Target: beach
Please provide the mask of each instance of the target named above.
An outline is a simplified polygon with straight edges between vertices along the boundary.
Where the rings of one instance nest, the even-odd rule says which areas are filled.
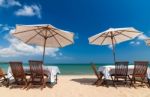
[[[93,75],[62,75],[58,76],[58,82],[57,84],[52,87],[54,88],[47,87],[42,90],[39,88],[32,88],[28,90],[20,88],[12,88],[12,89],[4,87],[0,87],[0,94],[4,96],[2,97],[19,97],[17,96],[26,97],[150,97],[150,89],[146,87],[137,87],[136,89],[132,87],[131,88],[127,87],[117,87],[117,88],[110,86],[111,87],[99,86],[99,87],[92,85],[93,81],[97,80],[95,79],[97,78]]]
[[[0,97],[150,97],[150,0],[126,0],[0,0],[0,15],[1,19],[0,24]]]

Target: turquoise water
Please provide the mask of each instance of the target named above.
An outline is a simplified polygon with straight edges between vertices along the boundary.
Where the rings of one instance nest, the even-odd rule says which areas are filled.
[[[60,70],[62,76],[63,75],[80,75],[93,74],[92,67],[91,69],[91,64],[55,64],[51,65],[47,64],[45,65],[52,66],[58,66]],[[9,64],[0,63],[0,68],[2,68],[6,73],[9,65]],[[108,65],[110,64],[96,64],[97,66],[98,67],[99,66]],[[27,64],[22,64],[28,66],[30,65]]]

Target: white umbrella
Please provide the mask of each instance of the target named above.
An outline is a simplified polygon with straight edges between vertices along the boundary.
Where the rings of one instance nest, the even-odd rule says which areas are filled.
[[[70,32],[64,31],[54,27],[54,26],[47,24],[42,24],[40,25],[17,25],[14,33],[12,33],[13,35],[24,42],[28,44],[32,44],[42,46],[44,47],[43,54],[43,60],[44,62],[45,51],[45,47],[60,48],[74,43],[73,37],[74,39],[74,34]]]
[[[147,46],[150,46],[150,38],[146,38],[148,39],[145,39],[145,42]]]
[[[89,42],[90,44],[99,45],[112,45],[113,51],[114,61],[114,63],[116,59],[115,56],[115,44],[129,40],[130,40],[136,37],[141,34],[139,31],[132,27],[127,27],[129,28],[111,28],[105,31],[95,35],[89,38]]]

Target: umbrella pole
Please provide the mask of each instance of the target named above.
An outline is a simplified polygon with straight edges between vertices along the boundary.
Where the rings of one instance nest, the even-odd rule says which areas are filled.
[[[44,45],[43,56],[43,63],[44,61],[45,56],[45,52],[46,42],[47,38],[45,38],[44,41]]]
[[[111,31],[111,36],[112,44],[112,48],[114,60],[114,65],[116,61],[115,50],[114,42],[112,33]]]

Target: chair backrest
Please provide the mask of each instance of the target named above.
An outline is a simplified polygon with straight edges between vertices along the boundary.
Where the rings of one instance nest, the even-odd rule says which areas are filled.
[[[118,75],[123,76],[127,76],[128,74],[128,66],[129,62],[125,61],[121,61],[123,62],[115,62],[115,75],[117,76]]]
[[[34,77],[40,77],[41,78],[42,76],[42,79],[44,75],[43,70],[43,66],[42,68],[43,62],[42,61],[30,60],[29,61],[30,68],[31,76]]]
[[[145,77],[147,72],[148,65],[148,61],[135,61],[134,63],[134,67],[133,76],[141,77]]]
[[[96,65],[92,64],[91,66],[94,72],[98,79],[100,77],[99,73],[97,71]]]
[[[15,79],[22,78],[26,77],[25,76],[24,70],[23,67],[22,62],[9,62],[13,76]]]

